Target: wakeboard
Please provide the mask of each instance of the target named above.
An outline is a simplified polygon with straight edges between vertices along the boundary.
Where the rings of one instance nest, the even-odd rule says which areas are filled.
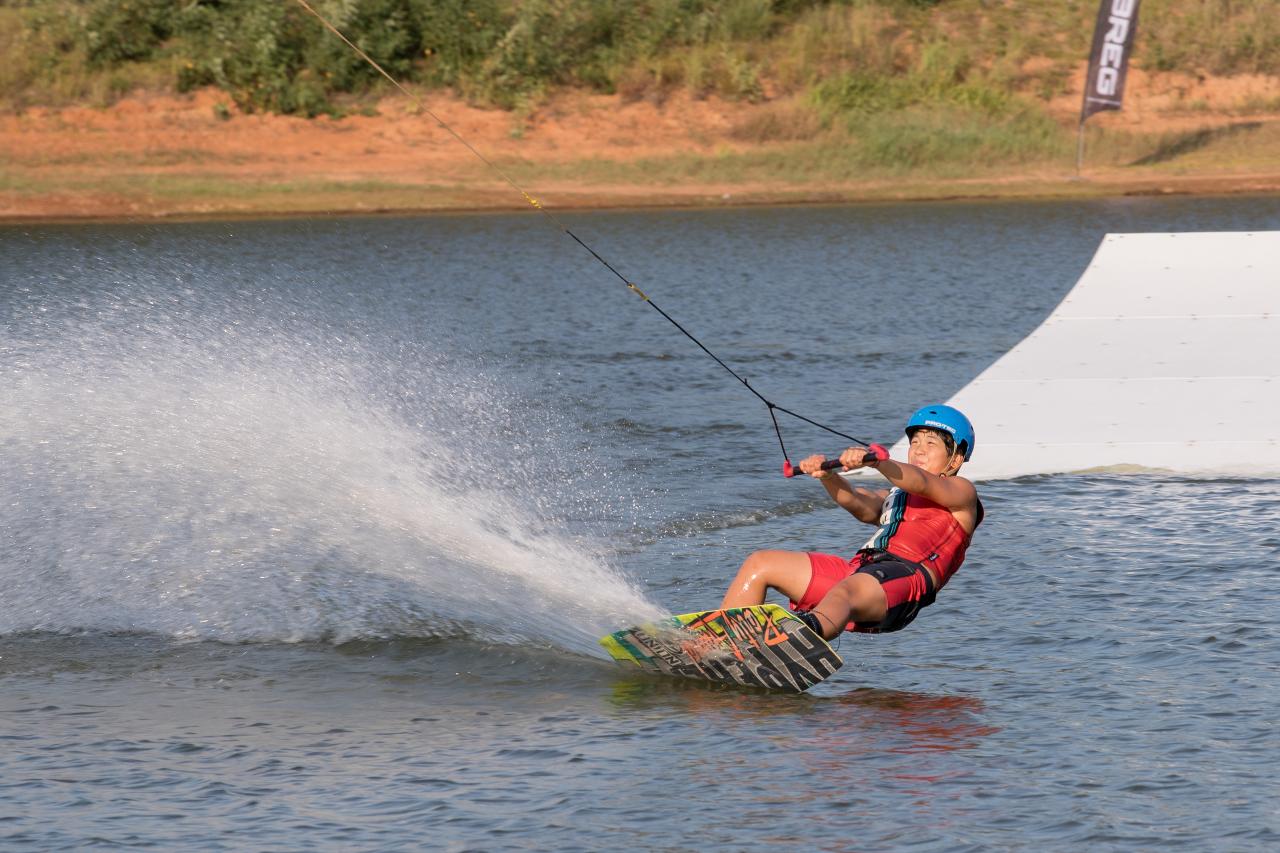
[[[707,681],[797,692],[805,690],[836,672],[844,662],[828,643],[781,606],[772,603],[755,606],[690,613],[622,630],[606,636],[599,641],[615,660],[631,663],[647,671]]]

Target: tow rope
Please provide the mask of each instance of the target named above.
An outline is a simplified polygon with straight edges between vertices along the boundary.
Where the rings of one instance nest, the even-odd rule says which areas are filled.
[[[767,407],[784,458],[783,475],[790,478],[801,471],[790,462],[776,413],[780,412],[867,448],[869,455],[880,461],[889,457],[883,446],[854,437],[776,404],[765,397],[746,379],[728,365],[581,238],[504,171],[472,145],[426,105],[422,99],[408,90],[394,77],[305,0],[295,1],[404,95],[420,110],[497,174],[539,212],[582,248],[726,371]],[[826,471],[841,467],[838,461],[832,460],[823,464]]]

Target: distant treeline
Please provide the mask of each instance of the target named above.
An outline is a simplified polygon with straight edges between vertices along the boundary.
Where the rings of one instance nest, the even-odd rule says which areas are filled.
[[[659,99],[677,89],[752,101],[799,94],[809,98],[813,119],[826,124],[853,116],[939,103],[958,109],[1005,114],[1017,98],[1036,100],[1056,95],[1085,61],[1097,0],[847,0],[841,3],[816,0],[309,0],[313,6],[398,79],[424,87],[449,87],[475,102],[518,109],[560,85]],[[82,100],[105,102],[138,86],[186,91],[211,84],[226,92],[239,108],[314,115],[353,109],[365,94],[381,92],[380,77],[293,0],[0,0],[0,98],[11,107]],[[1135,63],[1159,70],[1280,73],[1280,15],[1276,0],[1144,0]]]

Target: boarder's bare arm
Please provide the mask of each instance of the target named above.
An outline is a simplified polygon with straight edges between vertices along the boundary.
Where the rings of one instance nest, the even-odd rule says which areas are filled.
[[[970,533],[977,525],[977,492],[971,481],[959,476],[942,476],[908,463],[897,462],[891,459],[872,463],[873,467],[892,484],[906,492],[919,495],[948,508]]]
[[[888,490],[870,490],[859,487],[849,487],[844,477],[833,475],[822,480],[835,501],[860,521],[873,525],[878,525]],[[838,481],[834,488],[830,485],[831,481]]]
[[[860,521],[870,524],[878,524],[885,497],[889,494],[886,490],[871,490],[859,487],[852,487],[845,478],[833,471],[822,471],[820,467],[825,458],[819,454],[801,461],[800,470],[820,480],[834,501]]]

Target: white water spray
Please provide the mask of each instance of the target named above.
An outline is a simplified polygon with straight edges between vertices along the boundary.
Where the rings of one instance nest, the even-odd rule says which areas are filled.
[[[0,344],[0,448],[4,453],[0,514],[0,635],[28,631],[127,631],[234,642],[471,635],[484,640],[534,642],[591,653],[595,637],[626,622],[658,616],[660,610],[610,568],[598,550],[545,519],[521,497],[537,493],[522,481],[536,465],[503,470],[489,453],[516,445],[538,445],[538,436],[519,435],[520,420],[493,385],[419,353],[411,379],[370,338],[343,336],[307,320],[295,307],[243,293],[211,306],[206,293],[194,309],[183,295],[134,284],[77,305],[31,296]]]

